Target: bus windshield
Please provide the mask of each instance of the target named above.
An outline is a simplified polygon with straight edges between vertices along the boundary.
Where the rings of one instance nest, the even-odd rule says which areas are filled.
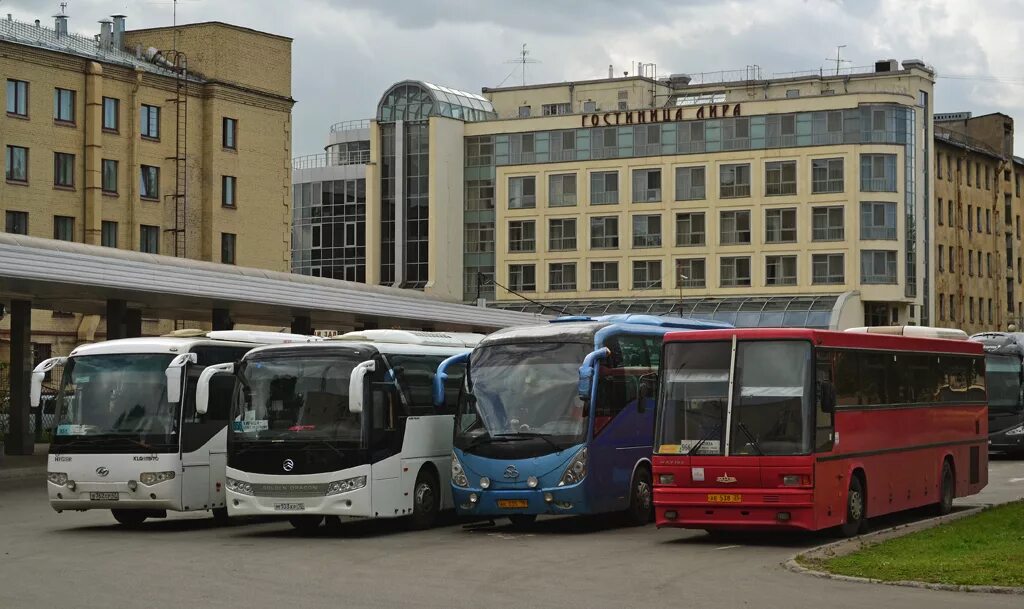
[[[583,441],[587,427],[584,412],[585,404],[577,395],[579,368],[591,347],[581,343],[530,343],[526,344],[499,344],[474,349],[470,363],[470,392],[460,405],[456,427],[456,445],[465,449],[488,442],[527,440],[536,437],[560,450]]]
[[[67,363],[57,397],[58,411],[56,430],[57,443],[62,437],[110,435],[126,438],[132,438],[145,443],[164,441],[170,436],[177,433],[178,421],[178,407],[167,402],[165,370],[173,358],[174,354],[146,354],[135,353],[82,356],[70,358]]]
[[[1015,355],[1000,355],[988,354],[986,358],[986,375],[990,411],[1017,411],[1021,409],[1021,358]]]
[[[359,361],[355,358],[336,355],[326,356],[296,356],[250,359],[242,366],[232,414],[231,430],[235,439],[248,441],[325,440],[359,443],[362,438],[361,415],[349,412],[349,388],[350,374]]]
[[[732,364],[731,342],[673,343],[667,346],[663,390],[663,399],[658,426],[657,451],[664,453],[691,453],[701,455],[725,455],[725,428],[729,426],[729,455],[794,455],[810,453],[811,443],[808,421],[813,411],[811,384],[811,349],[809,343],[798,341],[739,341],[734,368]],[[731,417],[728,412],[730,378],[734,384]]]

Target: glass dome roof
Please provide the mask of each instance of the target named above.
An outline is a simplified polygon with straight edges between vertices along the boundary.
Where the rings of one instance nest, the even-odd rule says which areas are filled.
[[[425,120],[431,116],[442,116],[471,122],[494,119],[497,115],[490,101],[482,96],[426,82],[409,80],[396,83],[386,91],[378,105],[377,121],[388,122],[399,120]]]

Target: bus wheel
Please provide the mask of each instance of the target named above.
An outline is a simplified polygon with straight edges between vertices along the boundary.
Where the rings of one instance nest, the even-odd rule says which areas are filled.
[[[955,491],[955,482],[952,469],[948,461],[944,461],[942,470],[940,492],[940,497],[937,506],[937,511],[939,515],[949,514],[952,510]]]
[[[847,497],[846,516],[845,521],[840,527],[840,531],[843,537],[852,537],[856,535],[865,528],[866,497],[864,491],[863,486],[859,477],[854,475],[851,479]]]
[[[418,474],[414,488],[413,499],[413,513],[410,519],[410,528],[417,530],[427,529],[434,525],[440,508],[440,492],[437,477],[433,470],[425,468]]]
[[[229,521],[228,509],[225,507],[221,508],[213,508],[212,511],[213,518],[216,524],[221,525],[226,525]]]
[[[304,533],[312,533],[317,531],[320,527],[323,520],[323,516],[295,516],[288,519],[289,523],[297,530]]]
[[[125,526],[133,527],[141,525],[147,518],[146,513],[138,510],[112,509],[111,511],[114,518],[117,522]]]
[[[639,467],[635,474],[630,493],[630,504],[625,513],[626,524],[630,526],[643,526],[651,522],[653,509],[652,481],[650,472],[644,467]]]
[[[519,529],[524,529],[530,527],[537,519],[537,514],[513,514],[508,516],[509,519],[513,527]]]

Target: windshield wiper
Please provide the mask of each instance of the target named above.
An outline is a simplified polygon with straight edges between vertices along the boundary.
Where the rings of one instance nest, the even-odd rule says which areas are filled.
[[[737,428],[745,435],[749,442],[752,447],[756,450],[758,455],[764,455],[764,453],[760,447],[757,440],[747,427],[743,422],[737,422]]]
[[[541,434],[536,432],[518,432],[518,433],[500,437],[516,438],[514,437],[518,436],[522,438],[540,438],[550,445],[555,451],[561,451],[562,449],[545,434]]]
[[[688,456],[696,454],[699,449],[706,441],[710,439],[721,430],[721,424],[717,424],[701,437],[698,441],[687,453]]]

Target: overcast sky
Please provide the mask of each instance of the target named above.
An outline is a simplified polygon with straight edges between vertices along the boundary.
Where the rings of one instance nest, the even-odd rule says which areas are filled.
[[[528,66],[527,83],[605,77],[610,63],[619,75],[638,61],[656,64],[658,74],[745,69],[747,65],[758,64],[764,75],[828,67],[838,45],[846,44],[841,55],[859,67],[881,58],[921,58],[939,74],[935,94],[936,111],[1004,112],[1019,119],[1016,154],[1024,157],[1024,0],[726,0],[505,0],[179,0],[179,23],[218,20],[293,37],[294,155],[322,152],[329,126],[336,121],[372,117],[380,95],[391,84],[402,79],[422,79],[478,93],[481,87],[521,82],[521,73],[508,60],[515,58],[524,42],[537,63]],[[91,34],[99,30],[97,20],[118,11],[128,15],[128,29],[172,24],[172,0],[67,0],[72,31]],[[17,19],[51,22],[58,0],[0,0],[0,14],[13,13]]]

